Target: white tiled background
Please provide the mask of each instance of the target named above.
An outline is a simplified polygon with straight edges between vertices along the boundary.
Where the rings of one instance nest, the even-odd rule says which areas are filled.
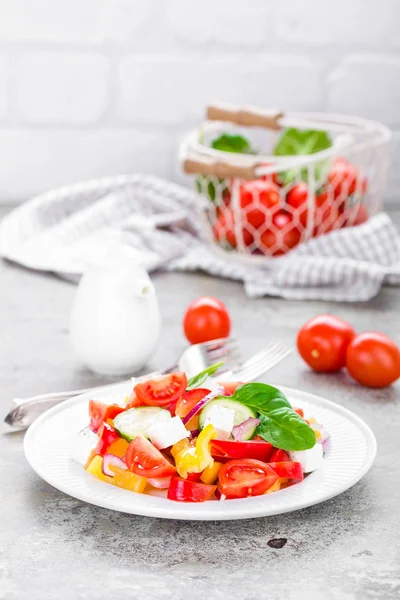
[[[400,0],[0,0],[0,202],[19,201],[51,187],[88,178],[124,172],[150,172],[180,181],[177,165],[177,144],[182,133],[202,119],[205,103],[213,100],[301,110],[327,110],[369,117],[386,123],[394,129],[394,160],[387,200],[400,199]]]

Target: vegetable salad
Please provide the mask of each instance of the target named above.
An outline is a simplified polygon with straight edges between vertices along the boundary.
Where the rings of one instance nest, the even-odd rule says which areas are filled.
[[[305,475],[321,467],[323,462],[323,443],[328,437],[323,427],[312,419],[306,420],[301,408],[293,408],[283,393],[275,387],[261,383],[216,383],[212,377],[220,365],[216,365],[188,380],[185,373],[175,373],[138,383],[122,406],[115,404],[109,406],[92,399],[89,404],[90,425],[74,440],[74,458],[84,464],[87,472],[105,482],[138,493],[154,493],[158,489],[172,501],[203,502],[208,500],[244,498],[273,492],[302,481]]]

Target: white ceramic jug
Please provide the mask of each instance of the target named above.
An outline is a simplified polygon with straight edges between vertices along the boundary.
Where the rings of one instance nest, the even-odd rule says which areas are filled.
[[[99,265],[92,266],[85,272],[80,281],[72,309],[70,327],[70,332],[72,343],[77,353],[86,365],[95,372],[106,375],[133,375],[144,366],[156,348],[159,339],[161,322],[159,308],[154,286],[148,274],[138,263],[135,251],[128,246],[124,245],[110,252]]]

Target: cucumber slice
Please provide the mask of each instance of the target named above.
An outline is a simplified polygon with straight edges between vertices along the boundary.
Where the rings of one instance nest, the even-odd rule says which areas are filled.
[[[117,415],[114,420],[114,427],[123,438],[130,442],[136,435],[141,435],[149,439],[147,429],[156,422],[163,421],[168,421],[172,417],[168,410],[158,407],[138,407],[129,409]]]
[[[237,401],[225,398],[218,398],[207,403],[200,413],[199,418],[199,429],[202,430],[207,419],[210,409],[215,405],[234,410],[234,426],[238,425],[246,420],[250,417],[257,418],[257,414],[252,409]],[[249,440],[254,434],[256,427],[247,433],[244,439]]]

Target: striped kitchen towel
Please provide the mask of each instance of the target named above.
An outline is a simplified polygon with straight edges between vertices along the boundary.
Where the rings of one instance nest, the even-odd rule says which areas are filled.
[[[378,214],[362,225],[339,230],[310,240],[283,257],[254,262],[223,251],[210,244],[205,234],[201,214],[202,197],[188,189],[152,176],[133,175],[101,179],[63,188],[38,196],[17,208],[4,218],[0,225],[0,256],[32,269],[50,271],[75,282],[92,263],[101,262],[103,256],[118,244],[130,244],[137,252],[138,261],[150,272],[156,269],[189,271],[202,270],[216,276],[243,281],[248,297],[271,295],[295,299],[312,299],[342,301],[365,301],[375,296],[383,284],[400,285],[400,238],[389,216],[384,213]]]

